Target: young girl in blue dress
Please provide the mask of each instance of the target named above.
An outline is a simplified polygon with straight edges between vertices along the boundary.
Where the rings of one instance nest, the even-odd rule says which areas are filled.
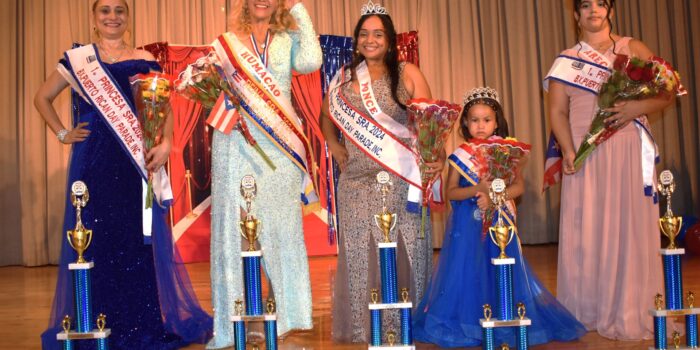
[[[504,138],[508,136],[508,126],[503,114],[497,92],[490,88],[475,88],[465,96],[465,105],[460,118],[460,130],[466,141],[447,159],[450,165],[445,192],[453,210],[434,276],[422,300],[415,311],[414,322],[414,338],[418,341],[434,343],[442,347],[480,346],[482,339],[482,329],[478,320],[484,317],[483,304],[497,304],[496,270],[489,260],[498,256],[500,250],[483,231],[482,214],[493,204],[488,195],[491,182],[478,178],[484,161],[474,152],[474,142]],[[528,327],[529,345],[535,345],[554,341],[570,341],[581,337],[587,330],[544,287],[531,270],[523,257],[517,234],[506,250],[507,255],[515,259],[513,274],[514,302],[524,302],[526,309],[526,316],[532,320],[532,325]],[[519,168],[506,189],[509,213],[515,218],[514,200],[524,192],[524,181]],[[506,342],[512,345],[516,343],[516,328],[497,328],[494,333],[496,345]],[[524,161],[520,160],[518,167],[522,168]]]

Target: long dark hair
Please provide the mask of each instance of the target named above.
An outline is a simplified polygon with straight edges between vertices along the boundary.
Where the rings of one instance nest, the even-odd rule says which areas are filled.
[[[495,112],[497,127],[493,134],[504,138],[509,136],[508,125],[503,112],[502,106],[495,100],[488,98],[478,98],[473,100],[472,100],[464,106],[460,118],[460,132],[466,141],[473,138],[468,129],[467,125],[469,109],[475,105],[480,104],[488,106]]]
[[[613,43],[613,53],[616,53],[616,43],[612,36],[613,26],[611,16],[611,10],[614,8],[615,0],[603,0],[605,4],[606,10],[607,8],[606,19],[609,25],[609,37]],[[573,4],[574,12],[581,18],[580,10],[582,5],[582,0],[573,0]],[[579,26],[575,24],[575,31],[577,40],[579,44],[579,52],[581,47],[580,43],[581,37],[581,30]],[[575,19],[574,17],[575,22],[577,22]]]
[[[379,18],[383,25],[388,44],[388,50],[384,58],[384,62],[387,67],[389,73],[392,98],[403,110],[407,107],[399,101],[397,92],[400,79],[399,64],[397,48],[397,34],[392,20],[389,15],[379,14],[361,16],[353,32],[353,43],[352,47],[353,53],[353,57],[352,62],[348,65],[351,71],[350,82],[355,74],[356,67],[366,58],[360,54],[357,48],[358,39],[361,28],[364,22],[371,17],[375,16]]]

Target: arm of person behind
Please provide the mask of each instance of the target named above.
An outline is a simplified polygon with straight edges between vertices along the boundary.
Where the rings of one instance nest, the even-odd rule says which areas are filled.
[[[69,84],[57,70],[54,70],[48,78],[40,87],[35,94],[34,101],[35,106],[42,117],[50,128],[57,134],[62,130],[66,129],[62,123],[59,116],[52,103],[55,99]],[[90,131],[83,128],[89,123],[83,122],[78,124],[75,128],[68,131],[61,142],[67,144],[83,141],[89,136]]]
[[[548,109],[551,127],[552,131],[558,142],[562,155],[562,172],[565,174],[574,174],[574,169],[575,147],[573,141],[569,119],[569,99],[566,93],[564,84],[557,81],[551,80],[549,84],[548,105]]]
[[[292,68],[298,72],[304,74],[310,73],[319,69],[323,62],[323,55],[317,35],[313,28],[313,24],[309,15],[302,3],[298,2],[291,7],[290,13],[296,21],[299,30],[289,31],[292,41]]]
[[[346,147],[339,142],[339,131],[335,124],[330,120],[329,110],[328,93],[322,102],[321,115],[319,119],[321,130],[333,157],[340,167],[341,171],[344,171],[348,158],[348,153]]]

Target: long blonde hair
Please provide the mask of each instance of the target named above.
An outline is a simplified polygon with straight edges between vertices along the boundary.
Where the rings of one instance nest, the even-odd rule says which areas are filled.
[[[248,7],[248,0],[234,0],[232,7],[233,9],[230,16],[229,22],[229,26],[234,33],[239,34],[251,34],[251,22],[250,13]],[[289,10],[286,6],[286,0],[276,0],[278,4],[278,8],[273,14],[270,23],[270,30],[274,33],[297,29],[297,25]]]

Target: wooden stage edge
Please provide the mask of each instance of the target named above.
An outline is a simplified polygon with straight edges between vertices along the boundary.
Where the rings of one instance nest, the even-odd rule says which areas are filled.
[[[58,269],[54,266],[32,268],[20,267],[0,267],[0,349],[40,349],[39,335],[46,328]],[[311,350],[340,349],[367,349],[367,344],[336,344],[331,341],[331,290],[336,268],[336,256],[326,256],[324,257],[311,257],[309,261],[313,298],[313,308],[314,330],[294,333],[279,342],[279,349],[304,349]],[[524,254],[539,278],[552,293],[556,293],[557,244],[524,246]],[[593,332],[589,332],[579,341],[568,343],[553,343],[530,347],[535,350],[554,349],[647,349],[653,346],[653,340],[635,342],[615,341],[606,339]],[[187,265],[197,297],[205,310],[211,312],[211,301],[208,263],[196,263]],[[690,290],[700,293],[700,256],[691,256],[687,253],[683,260],[683,285],[686,292]],[[417,349],[440,349],[434,345],[417,343]],[[653,296],[650,296],[648,305],[640,305],[646,309],[653,306]],[[186,349],[204,349],[203,345],[190,345]]]

